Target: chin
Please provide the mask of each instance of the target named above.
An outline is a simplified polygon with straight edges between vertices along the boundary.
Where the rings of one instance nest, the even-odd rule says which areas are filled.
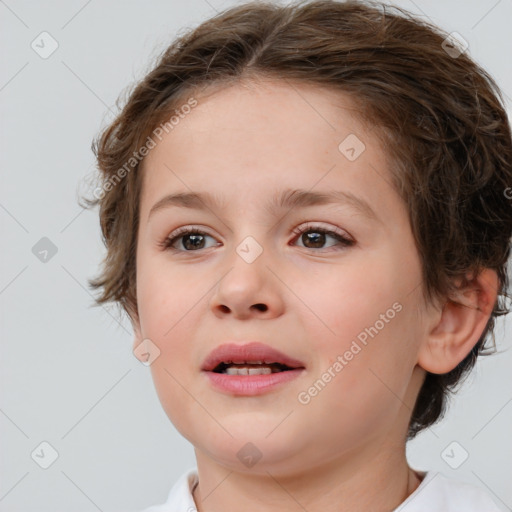
[[[271,432],[279,422],[273,422],[272,426],[267,427],[260,424],[255,424],[249,429],[246,423],[244,428],[234,428],[227,423],[223,425],[227,428],[231,435],[219,428],[214,431],[203,432],[187,438],[194,446],[197,452],[221,465],[231,471],[268,476],[268,473],[286,475],[294,472],[294,467],[303,463],[303,456],[305,447],[298,436],[291,433],[281,426]],[[278,429],[282,428],[281,432],[277,434]]]

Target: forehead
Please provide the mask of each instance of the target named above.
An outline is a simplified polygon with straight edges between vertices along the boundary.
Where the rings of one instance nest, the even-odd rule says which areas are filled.
[[[327,150],[337,150],[338,143],[348,134],[355,133],[362,139],[368,139],[375,126],[366,127],[362,120],[362,110],[353,98],[344,93],[311,84],[298,83],[289,81],[275,81],[259,79],[254,81],[247,80],[227,85],[214,84],[203,90],[196,90],[181,95],[169,117],[181,111],[190,98],[194,98],[197,106],[180,116],[173,116],[174,125],[168,133],[162,133],[164,140],[156,141],[157,145],[144,160],[143,165],[149,165],[155,158],[159,159],[172,145],[175,156],[184,152],[179,150],[186,145],[187,157],[189,161],[197,155],[204,156],[204,148],[207,143],[210,160],[221,151],[226,159],[233,155],[245,154],[246,159],[258,155],[264,156],[262,149],[277,148],[287,159],[301,158],[306,151],[317,156]],[[304,142],[305,137],[310,140],[310,144],[297,146],[298,141]],[[374,145],[378,141],[367,141]],[[190,152],[191,145],[195,151]]]
[[[184,116],[180,123],[179,127],[184,136],[189,132],[208,134],[212,140],[216,137],[229,134],[234,140],[254,133],[268,144],[272,140],[277,144],[284,145],[295,136],[306,135],[314,138],[315,132],[319,137],[326,131],[337,132],[341,129],[340,121],[346,126],[361,133],[368,131],[362,121],[362,111],[355,99],[345,93],[316,85],[290,81],[262,79],[246,80],[228,85],[215,84],[202,91],[197,91],[194,96],[197,100],[198,104],[189,115]],[[179,102],[184,103],[185,98]]]
[[[147,210],[167,192],[190,192],[213,191],[217,197],[228,201],[234,190],[239,198],[249,201],[261,190],[267,193],[286,188],[323,189],[334,188],[365,196],[368,203],[374,203],[390,185],[390,178],[386,179],[388,158],[379,142],[360,118],[358,105],[347,95],[312,85],[278,81],[249,82],[214,88],[205,93],[193,95],[198,104],[188,114],[181,117],[179,123],[156,144],[143,161],[142,170],[144,177],[142,210]],[[369,192],[373,188],[375,198]]]

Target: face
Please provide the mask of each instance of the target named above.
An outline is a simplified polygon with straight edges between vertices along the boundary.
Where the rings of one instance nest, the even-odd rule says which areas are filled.
[[[145,159],[137,253],[137,294],[139,318],[134,347],[147,338],[160,352],[150,367],[158,396],[170,420],[204,457],[233,470],[284,474],[299,464],[318,465],[364,450],[368,453],[404,436],[423,372],[417,365],[418,346],[426,331],[421,319],[421,268],[404,204],[392,187],[385,154],[377,139],[358,121],[357,112],[349,97],[310,86],[275,83],[255,83],[228,87],[197,100],[199,104],[154,147]],[[222,381],[236,376],[242,387],[237,390],[216,387],[210,373],[202,370],[204,361],[215,348],[228,343],[239,345],[257,341],[285,354],[303,365],[272,386],[256,391],[252,384],[244,387],[243,376],[223,375]],[[151,211],[166,196],[180,193],[210,194],[211,201],[165,201]],[[239,452],[242,447],[262,459],[250,470]],[[336,195],[332,201],[312,200],[311,194]],[[259,382],[270,382],[270,377],[262,375]],[[297,200],[279,205],[281,198]]]

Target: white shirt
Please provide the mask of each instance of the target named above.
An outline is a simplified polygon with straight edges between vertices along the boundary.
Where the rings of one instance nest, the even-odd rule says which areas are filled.
[[[478,486],[449,478],[439,472],[430,471],[424,472],[417,471],[423,479],[417,489],[401,504],[391,512],[500,512],[500,510],[488,493]],[[180,477],[170,491],[167,500],[164,504],[152,506],[143,510],[142,512],[197,512],[192,492],[198,481],[197,468],[191,468]]]

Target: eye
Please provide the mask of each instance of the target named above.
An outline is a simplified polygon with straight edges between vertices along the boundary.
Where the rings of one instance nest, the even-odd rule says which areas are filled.
[[[180,228],[169,236],[160,244],[165,250],[169,250],[177,252],[193,252],[210,247],[205,247],[205,237],[214,238],[199,228],[193,227],[188,227]],[[338,243],[333,244],[327,248],[337,245],[344,247],[348,247],[354,245],[355,241],[334,230],[329,230],[313,224],[309,223],[307,225],[294,230],[293,234],[298,236],[301,241],[307,245],[302,245],[307,249],[321,249],[329,237],[335,239]],[[221,245],[218,243],[210,246],[211,247]]]
[[[213,238],[207,233],[200,229],[192,227],[185,227],[179,229],[163,241],[162,245],[164,249],[187,252],[193,252],[198,249],[204,249],[204,241],[205,237]],[[182,238],[181,248],[176,248],[175,245]]]
[[[338,245],[345,247],[348,247],[354,245],[355,241],[343,235],[342,233],[335,230],[328,230],[314,224],[308,223],[307,225],[296,229],[292,232],[300,238],[297,239],[303,241],[306,245],[302,246],[309,249],[322,248],[326,241],[326,237],[331,237],[338,241]],[[328,247],[333,247],[335,244]]]

